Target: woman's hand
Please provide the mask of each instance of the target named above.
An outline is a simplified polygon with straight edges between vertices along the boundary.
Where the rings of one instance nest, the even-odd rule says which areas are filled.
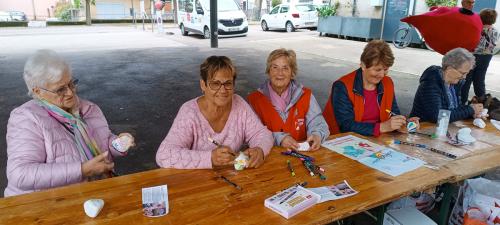
[[[391,132],[395,130],[401,129],[406,123],[406,119],[404,116],[400,115],[395,115],[397,116],[393,116],[388,120],[380,124],[380,132],[383,133]]]
[[[107,151],[103,153],[99,155],[98,155],[92,159],[83,163],[82,164],[81,169],[82,167],[82,175],[85,177],[89,177],[103,174],[104,173],[111,171],[114,167],[114,163],[109,161],[107,157],[108,157],[109,152]]]
[[[281,146],[285,148],[296,150],[299,148],[299,145],[295,139],[289,135],[284,138],[283,138],[281,142]]]
[[[248,168],[257,168],[261,166],[264,162],[264,154],[263,150],[259,147],[254,147],[256,148],[249,148],[245,150],[244,151],[245,154],[249,156]]]
[[[412,117],[408,119],[408,122],[413,122],[417,125],[416,126],[417,131],[420,127],[419,120],[421,119],[418,117]]]
[[[212,164],[215,166],[225,166],[234,164],[234,161],[236,157],[233,151],[230,147],[226,146],[219,146],[213,150],[211,156]]]
[[[474,109],[474,113],[473,118],[481,118],[485,119],[482,114],[483,109],[483,105],[481,104],[471,104],[470,106]],[[486,115],[485,117],[487,117]]]
[[[306,142],[310,143],[310,149],[309,147],[308,151],[314,151],[319,149],[321,145],[321,137],[318,135],[312,134],[307,138]]]

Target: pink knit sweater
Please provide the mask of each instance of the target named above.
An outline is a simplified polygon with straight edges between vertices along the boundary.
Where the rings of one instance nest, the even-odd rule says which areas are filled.
[[[157,165],[166,168],[193,169],[201,169],[212,168],[211,151],[217,147],[207,140],[209,137],[224,145],[228,146],[235,151],[239,151],[244,143],[247,143],[249,147],[259,147],[263,149],[265,155],[267,155],[272,147],[273,143],[272,133],[263,125],[257,116],[243,98],[235,94],[233,96],[231,112],[227,121],[223,129],[220,133],[216,133],[202,114],[197,103],[197,98],[191,100],[183,104],[176,117],[168,134],[158,149],[156,156]]]

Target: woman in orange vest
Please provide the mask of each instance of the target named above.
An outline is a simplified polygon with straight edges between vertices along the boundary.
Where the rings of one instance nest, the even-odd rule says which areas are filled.
[[[361,68],[358,69],[342,77],[334,82],[329,100],[323,114],[327,122],[330,129],[330,133],[335,134],[341,132],[354,132],[362,135],[371,136],[378,136],[382,133],[391,132],[403,128],[407,121],[405,117],[401,115],[395,97],[393,80],[387,76],[389,68],[393,65],[394,57],[388,44],[381,40],[375,40],[368,43],[365,47],[361,57]],[[418,118],[414,117],[409,120],[418,123]]]
[[[321,109],[310,89],[306,88],[294,79],[297,73],[296,53],[292,50],[288,50],[281,48],[271,52],[267,59],[267,63],[266,72],[269,77],[256,92],[255,91],[248,96],[248,100],[250,104],[263,123],[272,131],[275,141],[275,145],[293,149],[299,149],[299,141],[307,141],[310,145],[309,150],[318,150],[321,144],[329,135],[328,127],[322,115]]]

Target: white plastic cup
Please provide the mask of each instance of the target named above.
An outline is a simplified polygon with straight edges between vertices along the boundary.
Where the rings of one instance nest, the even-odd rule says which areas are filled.
[[[446,136],[448,129],[449,122],[451,114],[451,111],[449,110],[442,109],[440,110],[439,111],[438,118],[437,122],[436,135],[440,137],[445,136]]]

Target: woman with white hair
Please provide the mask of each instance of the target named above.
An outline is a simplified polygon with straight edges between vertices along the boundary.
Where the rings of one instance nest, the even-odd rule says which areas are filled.
[[[474,66],[475,62],[475,58],[470,52],[463,48],[455,48],[444,55],[442,61],[442,66],[431,66],[425,70],[420,79],[420,83],[415,96],[411,116],[419,117],[422,121],[437,122],[438,115],[440,109],[451,110],[450,122],[471,118],[480,118],[483,108],[482,104],[476,104],[466,105],[461,102],[461,90],[465,77]]]
[[[122,133],[118,137],[111,133],[104,115],[98,106],[88,101],[78,98],[76,91],[77,79],[73,79],[70,66],[56,53],[50,50],[39,50],[26,61],[23,77],[27,86],[29,94],[33,99],[16,108],[11,112],[7,127],[7,171],[8,184],[4,193],[6,197],[63,186],[75,183],[109,177],[113,172],[113,157],[126,155],[128,148],[126,142],[119,142],[124,148],[112,144],[113,140],[123,136],[129,141],[128,146],[134,146],[134,138],[128,133]]]

